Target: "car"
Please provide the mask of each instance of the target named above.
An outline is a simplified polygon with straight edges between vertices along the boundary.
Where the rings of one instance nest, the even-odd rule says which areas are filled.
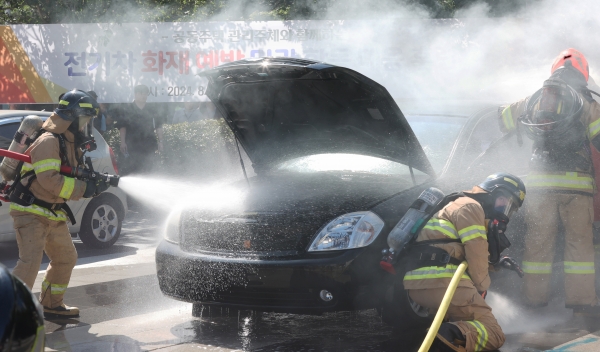
[[[75,216],[76,224],[69,224],[69,230],[75,237],[80,239],[86,246],[93,248],[107,248],[113,245],[119,238],[123,221],[127,210],[127,202],[125,193],[117,187],[109,187],[109,189],[97,197],[68,202]],[[0,110],[0,148],[7,150],[24,117],[30,115],[36,115],[45,120],[53,113],[42,111],[8,110]],[[95,171],[111,174],[119,174],[114,153],[97,129],[93,129],[93,135],[97,145],[97,150],[86,153],[91,159]],[[16,235],[13,228],[13,221],[9,213],[9,205],[5,202],[0,208],[0,242],[11,242],[16,240]]]
[[[247,179],[219,189],[201,205],[180,207],[169,215],[163,239],[156,250],[157,275],[161,292],[172,298],[193,303],[193,315],[226,309],[312,314],[346,310],[379,309],[385,321],[398,326],[427,325],[431,318],[426,310],[411,301],[402,286],[402,279],[380,269],[381,250],[387,249],[387,235],[423,190],[434,185],[446,192],[470,188],[494,171],[513,171],[500,168],[493,150],[519,148],[516,136],[502,137],[499,131],[490,131],[488,125],[496,126],[498,104],[482,102],[455,104],[419,103],[405,116],[387,90],[376,82],[353,70],[310,60],[283,58],[244,59],[223,65],[203,73],[208,82],[206,94],[219,109],[249,161],[242,166],[254,172]],[[498,142],[481,144],[490,135]],[[522,164],[516,162],[513,168],[517,173]],[[468,168],[472,178],[464,177]]]

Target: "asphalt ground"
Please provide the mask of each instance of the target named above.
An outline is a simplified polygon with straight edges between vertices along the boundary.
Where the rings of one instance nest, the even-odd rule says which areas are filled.
[[[163,296],[158,286],[154,261],[154,251],[161,238],[164,214],[130,211],[123,226],[121,238],[113,247],[103,250],[89,249],[75,239],[79,257],[65,299],[66,304],[77,306],[81,309],[80,319],[46,320],[46,351],[308,351],[416,351],[426,332],[396,330],[384,324],[375,310],[332,313],[319,316],[283,314],[223,310],[196,318],[191,316],[191,304],[173,300]],[[505,293],[491,290],[487,298],[507,336],[507,342],[501,351],[600,351],[600,333],[593,333],[600,329],[596,321],[572,315],[558,295],[549,306],[534,312],[524,310],[513,305]],[[0,244],[0,263],[13,268],[18,256],[16,243]],[[48,261],[45,257],[33,293],[39,293],[41,280]]]

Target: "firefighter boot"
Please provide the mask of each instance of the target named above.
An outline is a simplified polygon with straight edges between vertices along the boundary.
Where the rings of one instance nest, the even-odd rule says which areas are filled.
[[[442,323],[439,329],[435,339],[431,347],[430,351],[435,352],[465,352],[466,339],[460,329],[456,325],[449,323]]]
[[[67,306],[64,303],[59,306],[53,308],[43,307],[45,317],[62,317],[69,318],[78,317],[79,315],[79,310],[77,307],[73,307]]]

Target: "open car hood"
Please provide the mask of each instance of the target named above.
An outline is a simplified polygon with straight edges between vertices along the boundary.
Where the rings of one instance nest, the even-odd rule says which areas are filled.
[[[207,95],[220,111],[252,161],[255,170],[268,169],[277,163],[297,157],[326,153],[352,153],[377,157],[403,163],[433,176],[435,173],[417,139],[399,108],[384,87],[359,73],[349,69],[303,59],[281,58],[262,58],[258,59],[247,59],[225,64],[203,73],[208,79]]]

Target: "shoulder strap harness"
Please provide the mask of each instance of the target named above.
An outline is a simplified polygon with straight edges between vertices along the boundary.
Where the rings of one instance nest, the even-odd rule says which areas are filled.
[[[36,205],[47,209],[51,211],[53,215],[57,216],[56,211],[63,210],[66,214],[72,224],[75,225],[76,221],[73,213],[67,203],[50,203],[36,198],[30,190],[32,183],[37,177],[34,170],[27,171],[25,174],[21,175],[21,170],[24,162],[20,161],[17,167],[17,175],[13,183],[10,187],[8,191],[10,201],[22,206],[27,206]],[[63,134],[53,134],[59,141],[61,163],[70,166],[66,150],[66,146]],[[25,186],[20,180],[29,177]],[[46,131],[41,130],[38,136]]]
[[[448,264],[459,265],[461,261],[449,255],[448,252],[438,247],[431,246],[436,244],[457,243],[462,242],[458,239],[450,239],[452,238],[429,240],[416,242],[416,237],[415,235],[403,250],[407,252],[402,258],[404,272],[411,271],[422,267],[433,266],[437,266],[442,267]],[[439,211],[451,202],[466,195],[462,192],[454,192],[446,196],[434,207],[431,210],[423,220],[415,232],[416,234],[420,233],[423,228],[430,219]]]

